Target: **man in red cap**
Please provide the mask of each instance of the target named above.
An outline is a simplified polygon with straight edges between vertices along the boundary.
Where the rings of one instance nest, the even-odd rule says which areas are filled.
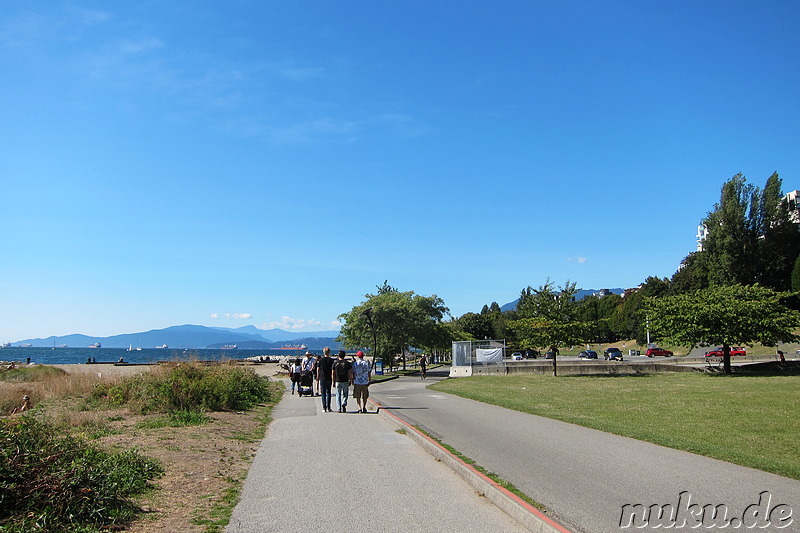
[[[357,402],[359,408],[358,413],[367,413],[367,400],[369,396],[368,388],[371,380],[371,366],[369,362],[364,359],[364,354],[361,350],[356,353],[356,360],[353,366],[354,384],[353,395]]]

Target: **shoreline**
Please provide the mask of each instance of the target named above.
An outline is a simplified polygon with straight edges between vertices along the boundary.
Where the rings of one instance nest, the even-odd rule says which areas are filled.
[[[160,368],[162,365],[158,363],[136,364],[99,364],[74,363],[70,364],[56,364],[32,365],[33,366],[48,366],[63,369],[67,374],[74,375],[89,375],[93,374],[99,377],[122,377],[136,375],[151,371],[156,368]],[[257,364],[244,364],[242,365],[253,369],[256,374],[262,376],[272,377],[278,372],[282,370],[278,363],[261,363]],[[28,366],[23,363],[20,367]]]

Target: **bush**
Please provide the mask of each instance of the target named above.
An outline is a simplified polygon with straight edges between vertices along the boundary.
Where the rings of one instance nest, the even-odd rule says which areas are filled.
[[[56,377],[60,377],[66,375],[65,371],[59,368],[45,365],[37,365],[33,366],[22,366],[4,372],[0,372],[0,381],[11,382],[28,382],[45,381]]]
[[[143,375],[125,379],[115,384],[98,384],[91,395],[95,398],[104,400],[115,405],[127,404],[131,410],[143,413],[152,412],[245,410],[269,399],[270,395],[267,378],[257,376],[251,369],[239,367],[221,366],[205,366],[193,363],[183,363]]]
[[[0,420],[0,530],[9,532],[38,531],[94,531],[131,520],[139,508],[128,498],[145,490],[149,481],[164,472],[156,461],[142,456],[135,450],[113,453],[100,450],[87,444],[84,440],[66,435],[62,429],[47,421],[30,416]]]

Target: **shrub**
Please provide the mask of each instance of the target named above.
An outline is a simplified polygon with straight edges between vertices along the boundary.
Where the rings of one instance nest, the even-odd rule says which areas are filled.
[[[91,446],[81,439],[67,435],[60,427],[30,415],[11,419],[0,420],[0,529],[11,532],[34,531],[91,531],[126,522],[133,518],[139,508],[128,498],[145,490],[149,481],[164,472],[155,460],[141,456],[136,450],[128,450],[121,453],[110,453]]]
[[[4,372],[0,372],[0,381],[13,382],[28,382],[43,381],[66,375],[65,371],[59,368],[45,365],[37,365],[33,366],[22,366]]]
[[[127,404],[131,410],[143,413],[153,412],[246,410],[261,402],[268,400],[270,395],[267,378],[257,376],[252,369],[226,366],[205,366],[193,363],[183,363],[143,375],[124,379],[114,384],[98,384],[92,393],[93,397],[107,401],[115,405]]]

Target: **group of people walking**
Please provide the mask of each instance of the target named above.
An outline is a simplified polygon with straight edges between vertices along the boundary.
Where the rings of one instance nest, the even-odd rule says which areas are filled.
[[[306,352],[304,359],[296,359],[289,367],[293,395],[297,387],[299,395],[301,384],[305,378],[311,380],[312,394],[321,396],[323,412],[332,412],[332,391],[335,386],[338,412],[346,414],[349,395],[350,385],[353,385],[353,394],[358,406],[358,413],[368,413],[367,404],[372,370],[371,365],[364,357],[364,353],[358,350],[354,360],[346,360],[346,351],[340,350],[336,359],[330,356],[331,351],[329,347],[324,347],[322,357],[315,358],[310,352]]]

